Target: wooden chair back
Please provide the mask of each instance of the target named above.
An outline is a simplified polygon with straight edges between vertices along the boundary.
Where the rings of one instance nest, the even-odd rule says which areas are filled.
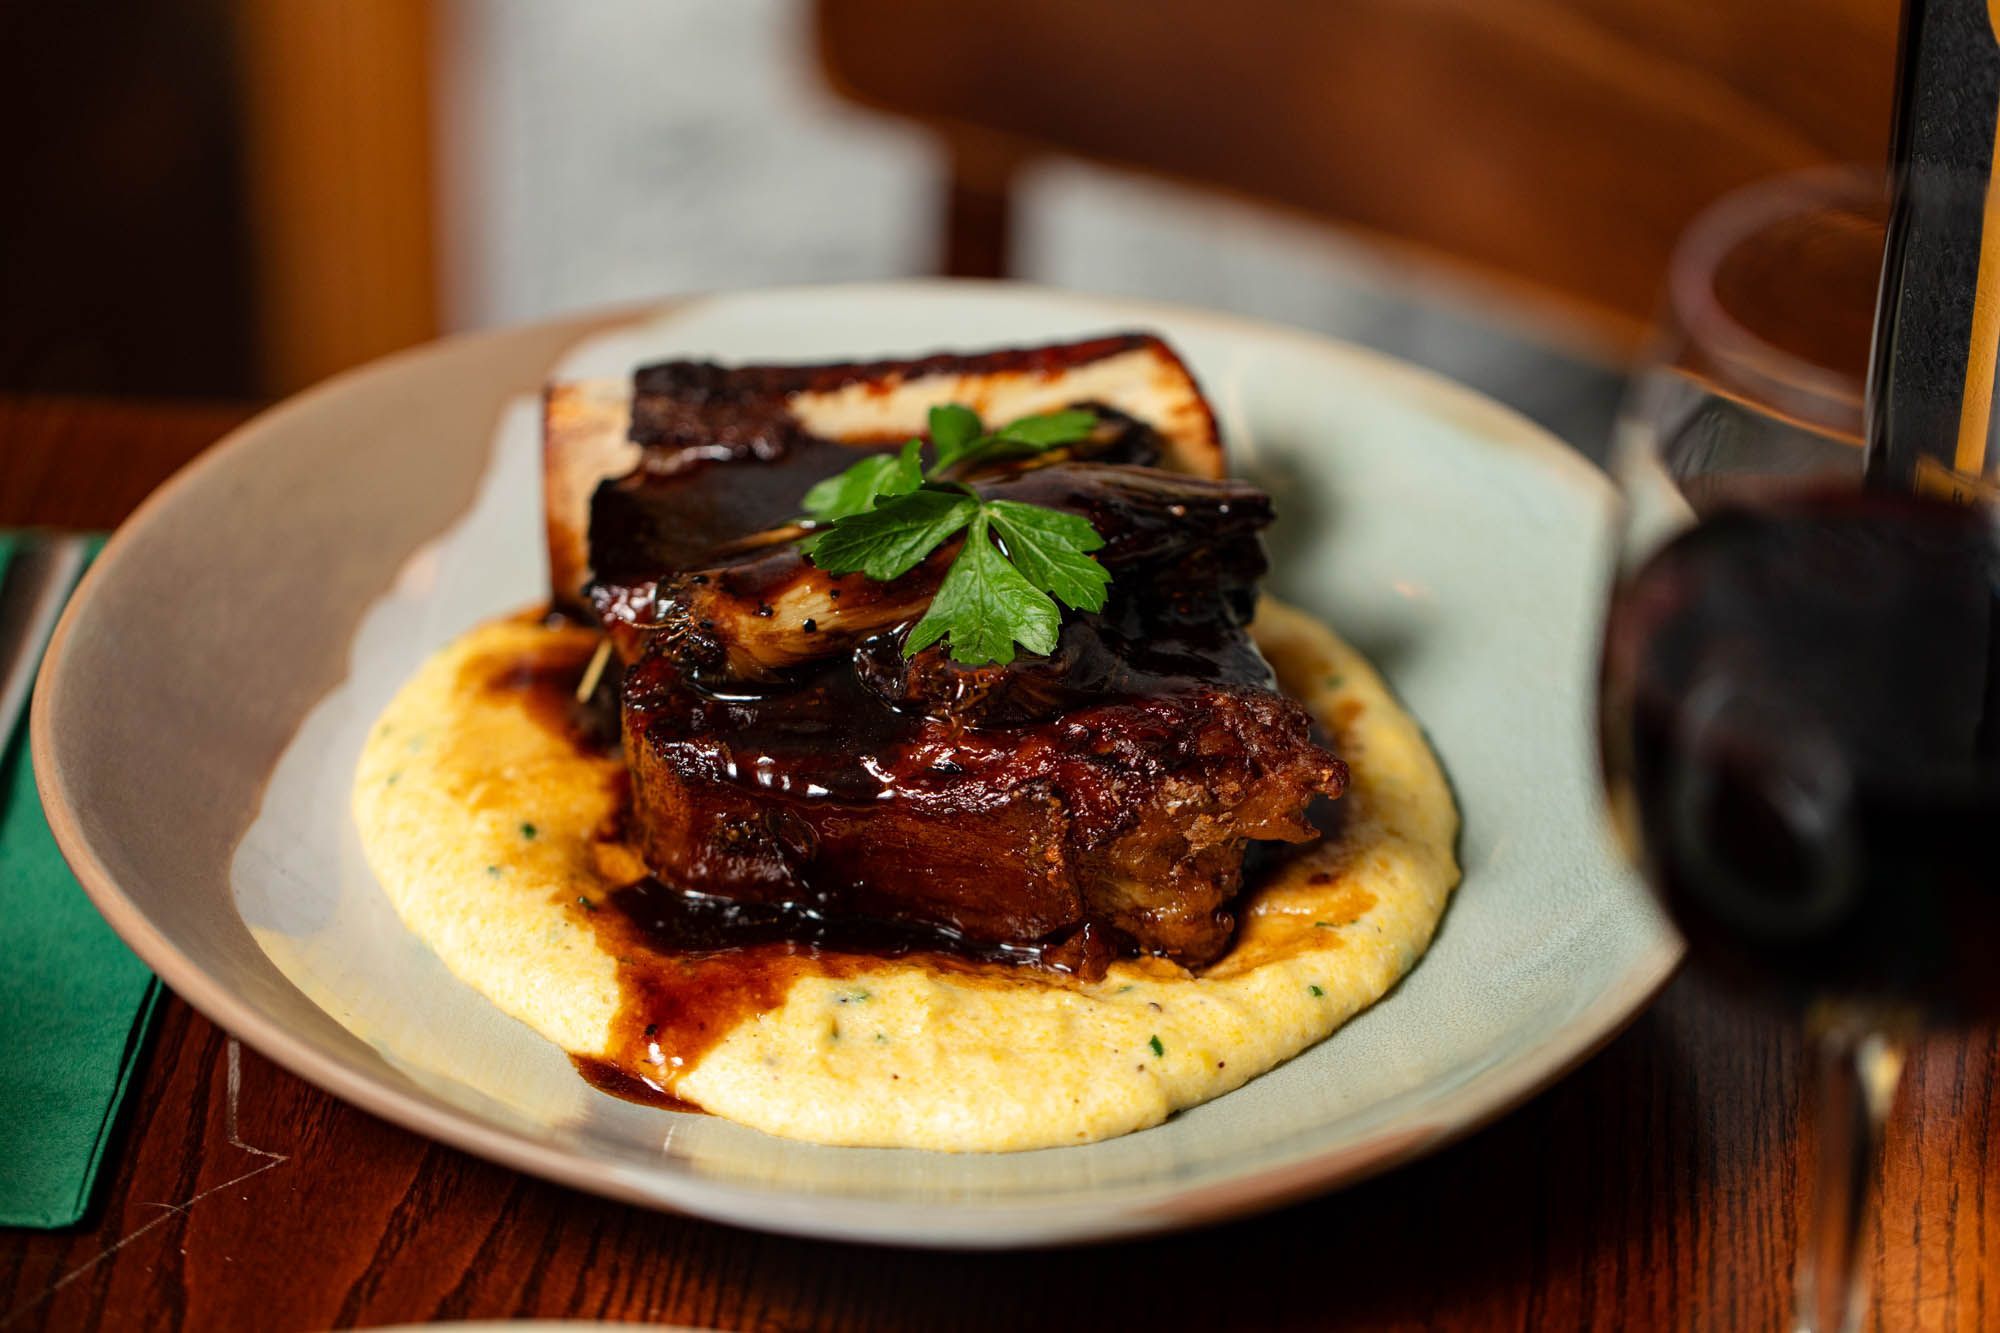
[[[950,267],[970,274],[1003,269],[1008,186],[1020,165],[1040,154],[1063,153],[1219,189],[1348,227],[1552,302],[1614,341],[1630,345],[1652,316],[1671,245],[1694,213],[1734,186],[1803,165],[1882,160],[1886,149],[1898,14],[1896,0],[1016,0],[985,6],[954,0],[816,0],[819,51],[830,82],[850,99],[933,128],[951,154]]]

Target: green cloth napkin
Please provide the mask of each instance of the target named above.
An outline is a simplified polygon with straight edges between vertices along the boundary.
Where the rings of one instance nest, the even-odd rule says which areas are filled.
[[[31,769],[24,716],[0,743],[0,1225],[48,1228],[71,1225],[83,1218],[153,1012],[160,985],[100,918],[70,873],[44,820]],[[0,578],[18,539],[0,532]]]

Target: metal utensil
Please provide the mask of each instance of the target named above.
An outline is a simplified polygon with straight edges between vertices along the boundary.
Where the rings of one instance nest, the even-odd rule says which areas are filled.
[[[24,541],[13,553],[0,584],[0,742],[10,735],[26,702],[45,647],[59,615],[85,563],[87,539],[79,534],[59,533]]]

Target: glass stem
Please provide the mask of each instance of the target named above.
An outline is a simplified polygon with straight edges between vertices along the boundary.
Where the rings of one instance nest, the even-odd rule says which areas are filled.
[[[1818,1110],[1817,1175],[1799,1261],[1796,1328],[1799,1333],[1856,1333],[1868,1305],[1868,1268],[1861,1255],[1872,1214],[1882,1131],[1894,1099],[1905,1056],[1900,1025],[1884,1021],[1882,1015],[1831,1007],[1815,1012],[1808,1032],[1818,1052],[1817,1088]]]

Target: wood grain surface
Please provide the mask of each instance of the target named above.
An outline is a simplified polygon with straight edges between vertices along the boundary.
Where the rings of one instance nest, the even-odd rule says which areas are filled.
[[[64,1232],[0,1231],[0,1329],[296,1330],[449,1318],[558,1315],[763,1330],[1082,1328],[1773,1329],[1783,1326],[1808,1147],[1796,1131],[1800,1058],[1783,1023],[1738,1008],[1684,975],[1624,1034],[1559,1085],[1458,1145],[1388,1176],[1278,1213],[1166,1239],[1063,1251],[954,1255],[799,1241],[646,1212],[543,1183],[424,1140],[350,1108],[247,1051],[176,999],[163,1006],[96,1209],[84,1226]],[[1991,1136],[2000,1103],[2000,1041],[1985,1033],[1934,1037],[1915,1054],[1886,1150],[1883,1222],[1871,1250],[1878,1299],[1870,1326],[1881,1330],[2000,1328],[2000,1171]],[[229,410],[0,399],[0,523],[107,524],[241,413]]]

